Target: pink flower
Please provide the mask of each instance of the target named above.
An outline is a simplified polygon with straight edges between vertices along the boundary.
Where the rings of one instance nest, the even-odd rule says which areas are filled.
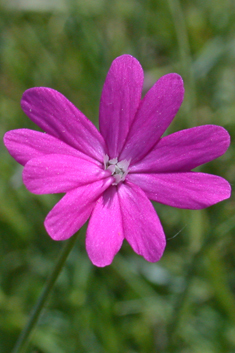
[[[29,118],[47,133],[24,129],[10,131],[5,134],[4,142],[10,153],[18,162],[24,165],[23,180],[28,190],[36,194],[57,193],[67,193],[48,214],[45,220],[45,228],[53,240],[64,240],[72,236],[90,217],[86,237],[86,249],[93,264],[101,267],[110,264],[121,246],[125,237],[135,252],[151,262],[158,261],[162,256],[166,242],[164,232],[158,217],[150,200],[180,208],[191,209],[201,209],[212,205],[230,197],[231,189],[229,183],[220,177],[191,170],[224,154],[230,143],[229,135],[224,128],[213,125],[206,125],[180,131],[165,137],[161,137],[175,116],[183,100],[184,91],[182,78],[177,74],[168,74],[159,79],[141,101],[141,95],[144,77],[142,67],[136,59],[129,55],[123,55],[114,60],[108,73],[101,96],[99,121],[100,131],[70,102],[60,93],[50,88],[38,87],[27,90],[24,94],[21,102],[22,108]]]

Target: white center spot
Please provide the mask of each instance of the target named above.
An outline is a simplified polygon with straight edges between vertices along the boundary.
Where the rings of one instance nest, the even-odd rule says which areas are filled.
[[[128,169],[130,162],[125,159],[119,162],[117,158],[109,159],[109,157],[110,156],[106,155],[104,157],[104,166],[105,170],[110,170],[112,174],[115,179],[115,182],[111,185],[116,185],[125,180],[126,176],[128,173]]]

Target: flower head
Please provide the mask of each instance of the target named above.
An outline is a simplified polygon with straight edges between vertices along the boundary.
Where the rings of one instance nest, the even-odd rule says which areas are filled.
[[[229,183],[220,177],[191,170],[224,154],[230,143],[229,135],[224,128],[213,125],[206,125],[180,131],[165,137],[161,137],[175,116],[183,100],[184,91],[182,78],[177,74],[169,74],[161,77],[141,100],[144,73],[138,61],[130,55],[123,55],[114,60],[108,73],[102,92],[99,117],[100,131],[70,102],[61,94],[53,89],[42,87],[31,88],[24,93],[21,104],[27,116],[46,133],[25,129],[9,131],[4,135],[4,142],[10,154],[24,166],[23,181],[30,191],[37,194],[54,193],[66,193],[45,218],[45,229],[54,240],[64,240],[72,236],[89,219],[86,237],[86,249],[93,264],[101,267],[110,264],[121,246],[124,238],[129,242],[135,252],[151,262],[158,261],[163,253],[166,241],[162,226],[150,200],[180,208],[193,209],[201,209],[212,205],[229,197],[231,190]]]

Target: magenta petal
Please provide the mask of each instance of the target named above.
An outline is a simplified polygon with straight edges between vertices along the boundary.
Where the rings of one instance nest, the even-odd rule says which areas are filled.
[[[104,191],[104,190],[108,188],[111,182],[111,179],[104,179],[97,182],[80,187],[74,190],[70,191],[59,201],[49,213],[46,218],[44,224],[47,231],[51,238],[55,240],[66,240],[79,230],[89,217],[95,205],[95,202]]]
[[[153,206],[144,193],[138,186],[130,183],[124,183],[119,186],[118,192],[121,208],[123,223],[124,236],[137,254],[142,255],[147,261],[154,262],[158,261],[161,257],[165,249],[166,241],[163,229]]]
[[[32,159],[26,165],[23,172],[23,181],[29,191],[36,194],[59,193],[63,193],[83,185],[85,185],[110,176],[110,172],[102,169],[95,164],[77,157],[67,155],[53,154],[48,155]]]
[[[44,87],[36,87],[25,91],[22,98],[21,103],[22,108],[31,120],[39,126],[42,130],[55,137],[61,140],[91,157],[103,162],[103,157],[106,152],[105,144],[101,135],[93,124],[86,118],[84,114],[77,109],[69,100],[60,93],[52,89]]]
[[[169,125],[178,111],[183,100],[184,90],[182,78],[177,74],[169,74],[160,78],[148,92],[142,101],[140,105],[132,125],[123,150],[121,153],[120,160],[124,159],[131,160],[131,165],[141,160],[153,147],[158,141]]]
[[[145,174],[129,174],[127,179],[136,184],[146,193],[148,198],[154,201],[178,208],[191,209],[202,209],[211,206],[230,197],[231,193],[231,186],[226,180],[220,177],[209,174],[192,172],[187,173]]]
[[[107,144],[109,157],[114,158],[118,156],[122,148],[129,129],[129,127],[134,118],[136,112],[140,102],[144,76],[142,68],[139,62],[133,57],[129,55],[122,55],[114,60],[107,75],[106,81],[105,81],[102,93],[100,105],[100,131]]]
[[[114,257],[121,247],[123,239],[122,219],[117,191],[115,186],[110,186],[98,200],[89,221],[86,238],[86,247],[88,255],[93,264],[97,266],[102,267],[109,265],[113,260]]]
[[[148,172],[152,173],[169,172],[178,172],[189,171],[194,168],[217,158],[225,153],[230,143],[230,137],[227,131],[223,127],[212,125],[205,125],[184,130],[177,132],[162,138],[150,153],[141,161],[138,164],[134,165],[130,168],[131,172]]]
[[[11,156],[20,164],[25,165],[30,159],[39,157],[48,154],[56,154],[54,153],[71,155],[75,156],[95,162],[96,160],[86,155],[70,146],[58,139],[48,134],[32,130],[26,129],[20,129],[7,132],[4,136],[4,143],[8,150]]]

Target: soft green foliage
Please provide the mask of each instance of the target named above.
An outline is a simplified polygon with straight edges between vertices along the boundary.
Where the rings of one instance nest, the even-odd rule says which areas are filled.
[[[235,132],[235,8],[233,0],[167,0],[107,0],[27,1],[23,7],[24,1],[1,1],[0,6],[0,137],[8,130],[23,127],[38,129],[21,111],[20,102],[22,93],[28,88],[35,86],[48,86],[62,92],[93,121],[97,123],[99,99],[104,79],[112,60],[123,53],[133,54],[142,64],[146,74],[145,91],[162,75],[176,71],[184,77],[186,92],[186,98],[176,119],[170,128],[170,132],[193,126],[205,124],[218,124],[224,126],[234,138]],[[148,263],[134,253],[126,242],[111,266],[101,269],[94,267],[90,262],[85,251],[84,239],[85,227],[81,232],[77,242],[57,282],[48,304],[32,337],[27,353],[150,353],[154,352],[175,353],[235,353],[235,287],[234,196],[230,199],[203,211],[184,211],[157,204],[156,208],[162,221],[168,240],[166,251],[160,262],[155,264]],[[37,196],[29,193],[22,184],[21,175],[22,168],[10,157],[1,142],[0,149],[0,229],[1,234],[0,243],[1,264],[0,281],[0,353],[10,352],[31,311],[54,264],[62,245],[50,239],[43,226],[45,216],[59,198],[58,195]],[[226,155],[202,167],[201,171],[219,174],[234,184],[235,166],[234,161],[235,151],[233,143]]]

